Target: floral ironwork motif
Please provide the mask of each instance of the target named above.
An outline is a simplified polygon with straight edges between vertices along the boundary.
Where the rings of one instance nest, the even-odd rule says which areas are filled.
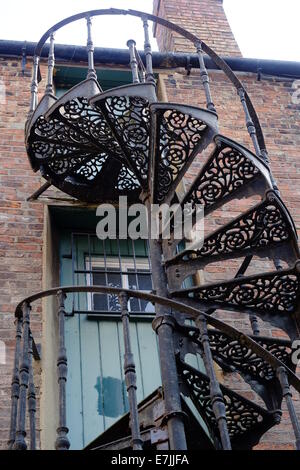
[[[149,155],[150,114],[148,101],[140,97],[133,96],[113,96],[106,98],[104,103],[108,116],[114,127],[114,130],[122,141],[131,161],[137,169],[140,175],[143,179],[147,178],[148,173]]]
[[[252,351],[247,345],[236,339],[233,339],[222,332],[214,329],[209,329],[208,333],[209,335],[210,347],[215,360],[219,364],[248,375],[260,382],[269,382],[276,379],[276,372],[269,363]],[[274,338],[264,338],[254,337],[253,339],[265,349],[285,364],[292,370],[296,369],[291,362],[291,342]],[[198,331],[191,330],[189,336],[194,343],[195,341],[201,349],[201,343]]]
[[[159,147],[158,149],[155,190],[155,194],[157,202],[162,202],[168,193],[171,186],[178,176],[179,172],[183,169],[185,163],[197,153],[197,149],[208,126],[200,120],[176,110],[175,109],[157,111],[156,119],[157,123]]]
[[[81,132],[82,139],[86,138],[88,143],[95,145],[99,150],[104,150],[112,156],[123,161],[124,157],[122,150],[118,143],[114,137],[110,128],[106,120],[101,111],[90,106],[86,98],[76,98],[62,105],[59,109],[59,117],[63,119],[65,126],[66,122],[69,126],[73,126]]]
[[[272,201],[266,200],[246,213],[242,215],[237,219],[229,223],[214,233],[205,238],[203,245],[200,250],[185,250],[169,262],[181,260],[186,261],[208,257],[225,255],[249,249],[265,248],[271,245],[289,240],[291,238],[293,229],[289,223],[277,199],[274,197]]]
[[[187,197],[184,202],[193,204],[203,204],[206,210],[222,199],[231,194],[246,183],[254,179],[260,173],[257,168],[242,152],[235,148],[223,145],[216,149],[192,186]]]
[[[227,427],[231,439],[239,437],[248,432],[253,432],[259,428],[267,426],[271,427],[273,419],[271,413],[234,392],[222,385],[220,385],[225,400]],[[192,401],[207,424],[216,437],[218,435],[218,425],[213,410],[210,394],[209,378],[206,375],[190,366],[182,361],[178,361],[178,367],[182,377],[189,390]]]
[[[67,177],[71,177],[76,182],[80,184],[90,184],[108,177],[100,173],[108,159],[113,159],[114,163],[113,170],[117,175],[110,174],[110,180],[115,191],[122,191],[126,190],[133,191],[140,188],[139,182],[131,169],[127,167],[126,159],[106,120],[101,111],[90,106],[87,99],[79,97],[63,104],[52,113],[50,118],[39,117],[36,122],[31,132],[29,151],[34,166],[43,165],[43,172],[55,180],[59,177],[63,183]]]
[[[281,313],[292,313],[296,310],[297,302],[300,292],[299,274],[294,270],[282,271],[236,279],[222,283],[208,285],[180,291],[174,292],[173,295],[183,295],[196,300],[217,304],[224,307],[228,306],[240,309],[253,309],[257,312],[272,314]]]

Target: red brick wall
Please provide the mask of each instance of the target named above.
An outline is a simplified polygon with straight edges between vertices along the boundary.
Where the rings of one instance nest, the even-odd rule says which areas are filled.
[[[0,78],[5,92],[0,107],[0,258],[0,340],[4,341],[6,346],[6,365],[0,365],[0,448],[4,447],[8,438],[10,407],[10,389],[14,347],[15,330],[14,321],[14,309],[20,300],[33,292],[41,290],[42,286],[42,244],[43,222],[43,208],[41,204],[27,203],[26,198],[39,186],[39,177],[33,174],[28,161],[24,146],[24,124],[28,110],[31,75],[31,65],[29,63],[25,76],[21,75],[21,60],[0,58]],[[35,338],[39,339],[41,332],[41,320],[37,310],[33,311],[31,327],[34,333]]]
[[[42,288],[43,204],[26,202],[26,198],[39,187],[39,175],[34,175],[29,165],[24,146],[24,125],[28,109],[30,80],[30,63],[23,77],[20,60],[0,58],[0,76],[6,88],[5,103],[0,105],[0,259],[0,339],[6,343],[7,363],[0,366],[0,448],[5,446],[8,436],[10,405],[10,388],[13,357],[15,328],[13,322],[14,309],[19,300]],[[299,163],[300,147],[300,107],[291,103],[292,82],[286,79],[264,78],[259,82],[254,74],[239,74],[249,93],[258,112],[265,135],[273,171],[285,202],[290,210],[300,233],[300,167]],[[161,0],[159,15],[178,23],[199,35],[220,54],[239,55],[239,50],[231,34],[220,0],[191,1],[175,0]],[[221,72],[211,72],[211,91],[219,114],[220,130],[223,134],[251,147],[245,127],[241,105],[234,89]],[[204,101],[199,72],[193,70],[189,77],[184,70],[176,70],[163,75],[169,101],[204,106]],[[259,448],[292,448],[294,440],[291,426],[284,418],[281,424],[266,434]],[[210,226],[217,225],[234,216],[244,208],[241,203],[216,213],[209,222]],[[160,46],[164,49],[163,40],[175,50],[186,50],[187,45],[174,36],[164,36],[158,28],[157,35]],[[208,268],[208,277],[227,277],[232,275],[235,265],[227,263],[225,267],[219,265]],[[227,321],[242,330],[249,331],[249,324],[244,315],[236,313],[226,317]],[[224,381],[235,383],[235,388],[248,397],[253,398],[254,393],[236,377],[226,377]],[[37,340],[41,334],[41,321],[39,305],[33,313],[32,329]],[[282,333],[270,325],[261,323],[261,334],[277,336]],[[193,9],[200,5],[207,12],[206,19],[197,15]],[[192,179],[195,167],[202,165],[199,159],[189,172],[188,179]],[[209,35],[206,31],[207,25],[211,25]],[[261,268],[262,262],[253,269]],[[222,35],[227,38],[227,42],[222,40]],[[208,22],[209,16],[214,25]]]
[[[217,52],[220,56],[241,56],[240,50],[231,30],[223,8],[223,0],[154,0],[153,13],[158,16],[162,17],[184,28],[198,37],[205,42]],[[177,34],[161,26],[157,26],[156,33],[157,42],[161,51],[173,50],[177,52],[194,52],[194,48],[191,43]]]
[[[300,106],[292,103],[292,80],[282,78],[264,77],[258,82],[256,74],[238,73],[239,77],[248,91],[260,119],[265,137],[273,172],[281,192],[281,196],[290,211],[299,235],[300,226]],[[225,48],[230,51],[229,55],[238,54],[238,49],[232,35],[224,33],[224,29],[219,27],[220,18],[225,18],[221,4],[218,0],[187,2],[180,0],[161,0],[160,5],[160,15],[197,34],[220,55],[225,55],[223,37],[231,38]],[[247,146],[253,152],[253,147],[246,128],[244,114],[235,89],[221,71],[210,71],[211,91],[219,117],[220,133]],[[163,80],[168,101],[188,104],[205,108],[205,98],[202,87],[199,71],[194,69],[188,77],[185,70],[178,70],[164,73]],[[295,439],[284,403],[282,423],[266,433],[257,449],[292,449]],[[205,222],[205,230],[206,234],[233,218],[254,204],[254,197],[230,203],[211,214]],[[220,280],[233,277],[242,260],[237,260],[224,263],[213,263],[205,268],[204,281]],[[245,382],[239,378],[238,374],[224,374],[224,382],[246,397],[264,406],[261,400]],[[219,312],[218,317],[243,332],[251,333],[249,318],[242,313]],[[157,33],[158,43],[162,50],[169,48],[173,50],[191,50],[185,41],[181,41],[169,34],[164,34],[158,28]],[[281,331],[270,324],[259,320],[261,335],[277,337],[286,335]],[[247,274],[254,274],[275,268],[265,260],[257,260],[247,269]],[[185,183],[190,184],[206,159],[200,155],[190,168]],[[205,5],[210,7],[207,14],[212,16],[213,28],[210,23],[198,21],[202,13],[200,7]],[[295,399],[298,415],[300,417],[300,403],[297,395]],[[227,22],[223,24],[227,32],[230,28]],[[196,4],[199,10],[192,10]],[[156,8],[158,2],[153,2]]]

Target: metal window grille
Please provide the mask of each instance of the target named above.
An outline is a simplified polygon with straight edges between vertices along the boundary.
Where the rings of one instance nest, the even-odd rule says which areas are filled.
[[[121,287],[135,290],[152,291],[152,282],[151,265],[147,240],[113,239],[100,240],[94,234],[74,231],[71,235],[72,251],[72,285],[104,285],[112,287]],[[75,294],[73,298],[72,314],[85,313],[92,317],[113,318],[120,317],[120,307],[117,295],[95,294]],[[150,302],[139,299],[131,298],[128,305],[132,317],[136,316],[140,319],[152,319],[154,314],[154,307]]]

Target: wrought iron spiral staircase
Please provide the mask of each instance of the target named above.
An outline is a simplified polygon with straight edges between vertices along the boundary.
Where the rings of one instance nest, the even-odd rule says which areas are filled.
[[[150,203],[170,203],[176,200],[181,208],[187,201],[195,212],[196,204],[203,204],[206,218],[229,202],[255,195],[260,201],[240,215],[206,236],[202,248],[179,250],[172,221],[170,240],[149,240],[155,294],[98,286],[72,286],[41,292],[23,300],[16,309],[17,327],[15,360],[12,387],[12,409],[9,448],[21,449],[28,447],[25,437],[26,393],[30,420],[30,448],[35,448],[35,396],[32,368],[32,355],[38,356],[30,329],[30,306],[33,301],[49,295],[58,295],[60,346],[58,354],[58,375],[60,398],[60,417],[56,449],[69,449],[65,402],[65,386],[67,378],[67,354],[64,343],[64,297],[71,292],[103,292],[118,295],[121,308],[125,349],[124,367],[130,407],[130,421],[122,421],[123,435],[118,435],[118,422],[114,427],[114,442],[95,441],[89,448],[113,448],[117,439],[121,448],[141,449],[147,443],[147,431],[165,429],[170,449],[184,449],[193,446],[184,425],[187,411],[183,396],[191,400],[205,423],[210,446],[219,449],[250,449],[259,442],[263,434],[280,421],[282,400],[285,399],[295,435],[296,448],[300,450],[300,431],[290,387],[300,393],[300,382],[295,373],[296,365],[291,362],[291,340],[260,336],[258,317],[285,331],[293,341],[299,334],[300,262],[296,231],[291,217],[281,198],[272,174],[259,121],[246,90],[226,64],[200,39],[164,19],[140,12],[111,9],[87,12],[68,18],[47,31],[37,45],[34,61],[30,111],[26,127],[26,147],[33,170],[40,171],[47,182],[43,190],[52,185],[82,201],[94,203],[116,201],[120,195],[126,195],[131,202],[141,199],[150,211]],[[177,32],[195,44],[208,109],[173,103],[157,102],[155,77],[152,67],[148,20]],[[130,344],[127,302],[130,297],[144,298],[156,304],[156,315],[153,325],[159,340],[164,411],[159,421],[140,425],[143,409],[153,402],[137,405],[135,367]],[[102,92],[95,73],[91,32],[91,16],[108,15],[133,15],[142,19],[145,36],[145,67],[133,41],[128,42],[133,84]],[[88,63],[87,78],[58,99],[54,93],[53,81],[54,59],[54,32],[68,23],[82,19],[87,19],[87,47]],[[254,152],[218,133],[217,107],[213,104],[204,57],[207,53],[236,87],[245,115],[247,128],[254,147]],[[241,258],[243,263],[231,279],[184,287],[185,280],[211,264]],[[254,403],[219,382],[214,363],[226,372],[238,372],[264,402],[264,406]],[[213,316],[215,311],[242,312],[251,322],[252,336],[238,330]],[[195,158],[201,160],[204,151],[211,143],[213,150],[185,194],[181,196],[176,190]],[[41,101],[37,103],[39,62],[42,46],[50,37],[47,86]],[[244,275],[255,257],[272,261],[274,268],[266,272]],[[206,374],[190,366],[184,359],[188,353],[201,353]],[[185,318],[194,319],[194,327],[185,323]]]

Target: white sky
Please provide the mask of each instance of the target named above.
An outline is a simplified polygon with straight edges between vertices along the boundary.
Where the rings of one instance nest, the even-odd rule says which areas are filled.
[[[224,8],[235,36],[244,56],[249,57],[300,61],[300,0],[224,0]],[[37,41],[44,32],[55,23],[66,17],[82,11],[111,7],[140,10],[151,13],[153,0],[11,0],[7,0],[1,5],[0,28],[0,39],[9,39],[33,41]],[[94,31],[93,35],[95,46],[125,48],[127,40],[131,37],[137,41],[138,48],[142,47],[143,39],[141,20],[128,17],[106,17],[94,19]],[[81,21],[66,27],[56,35],[56,42],[84,45],[86,41],[85,23]]]

